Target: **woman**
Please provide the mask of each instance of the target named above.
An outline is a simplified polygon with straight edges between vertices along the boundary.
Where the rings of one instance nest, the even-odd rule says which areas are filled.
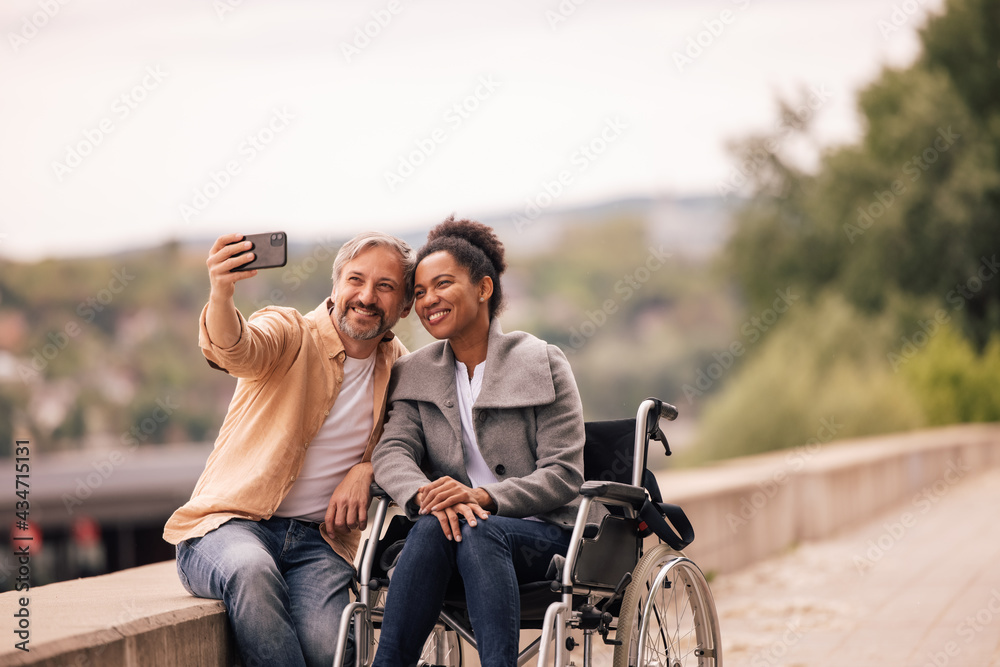
[[[417,256],[414,309],[423,325],[438,341],[398,360],[394,366],[386,428],[373,456],[375,479],[415,522],[397,562],[387,600],[375,665],[413,665],[436,620],[453,570],[460,573],[483,667],[517,664],[520,613],[518,583],[543,579],[552,554],[565,554],[577,506],[571,503],[583,481],[584,430],[581,403],[570,366],[560,349],[523,332],[504,334],[496,317],[504,302],[500,276],[506,268],[503,246],[488,226],[452,217],[432,230]]]

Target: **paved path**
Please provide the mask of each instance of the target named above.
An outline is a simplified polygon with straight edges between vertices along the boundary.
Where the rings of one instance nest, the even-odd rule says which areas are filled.
[[[1000,469],[978,474],[952,475],[928,487],[906,504],[875,517],[846,534],[822,542],[803,544],[785,555],[715,579],[711,584],[720,614],[726,667],[821,667],[829,665],[896,667],[981,667],[1000,664]]]

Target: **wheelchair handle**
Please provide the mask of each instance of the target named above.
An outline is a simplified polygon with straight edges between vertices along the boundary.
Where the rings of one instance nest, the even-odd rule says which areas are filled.
[[[671,421],[676,420],[678,416],[678,409],[673,405],[659,400],[659,416],[664,419]],[[651,399],[655,401],[659,399]]]
[[[642,480],[646,465],[646,445],[650,436],[661,436],[662,434],[657,424],[660,417],[673,421],[678,415],[677,407],[653,397],[643,400],[637,411],[633,457],[633,471],[632,486],[643,487]]]

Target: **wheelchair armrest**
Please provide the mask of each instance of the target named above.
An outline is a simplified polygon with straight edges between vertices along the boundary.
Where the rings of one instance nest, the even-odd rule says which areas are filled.
[[[579,493],[584,496],[601,497],[627,503],[637,510],[641,508],[646,498],[646,492],[643,488],[616,482],[586,481],[581,487]]]
[[[372,482],[370,486],[370,495],[374,498],[379,498],[388,497],[388,493],[383,490],[376,482]]]

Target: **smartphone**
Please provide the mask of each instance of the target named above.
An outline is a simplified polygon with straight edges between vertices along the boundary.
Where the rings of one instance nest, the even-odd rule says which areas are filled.
[[[246,235],[242,241],[248,241],[253,244],[249,250],[235,254],[233,257],[238,257],[250,251],[255,252],[255,258],[250,262],[242,265],[231,270],[231,272],[245,271],[257,269],[273,268],[285,266],[287,261],[287,237],[284,231],[258,234]]]

